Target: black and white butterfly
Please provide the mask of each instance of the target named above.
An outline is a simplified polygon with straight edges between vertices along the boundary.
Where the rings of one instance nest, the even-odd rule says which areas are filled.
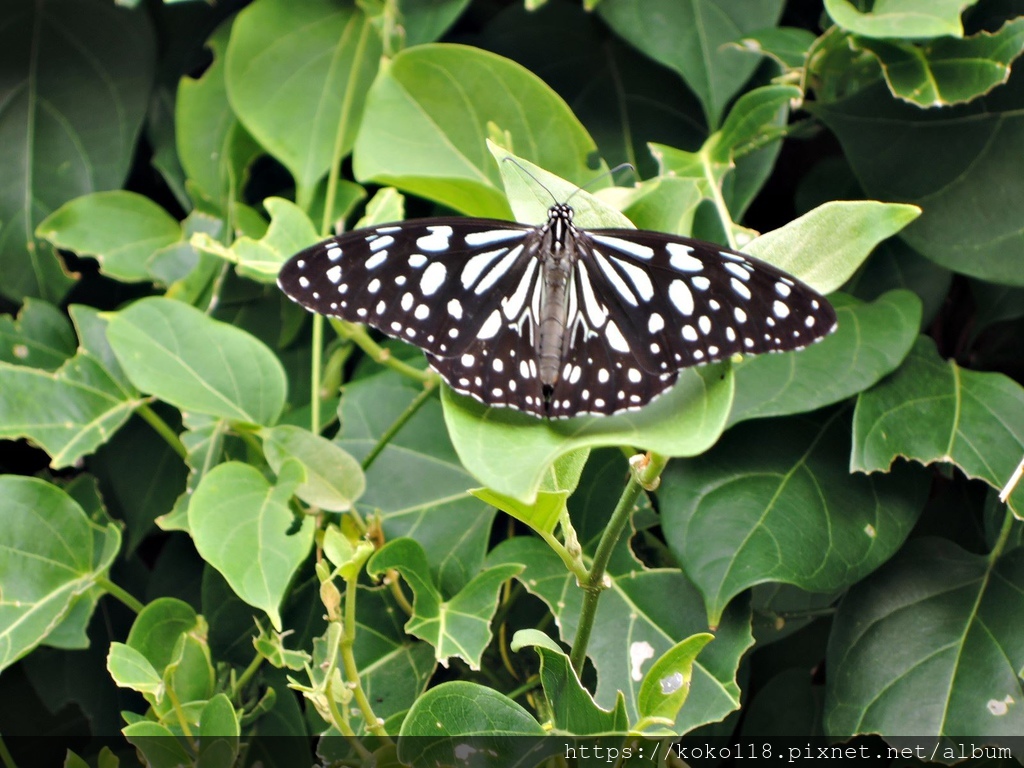
[[[277,282],[289,297],[311,311],[370,326],[420,347],[449,386],[486,404],[514,408],[540,417],[563,418],[586,414],[605,415],[640,408],[673,386],[681,369],[724,359],[736,354],[798,350],[830,333],[836,326],[835,311],[821,295],[780,270],[742,254],[706,242],[645,230],[576,228],[569,204],[552,205],[542,227],[481,218],[435,218],[387,224],[340,235],[300,252],[283,266]]]

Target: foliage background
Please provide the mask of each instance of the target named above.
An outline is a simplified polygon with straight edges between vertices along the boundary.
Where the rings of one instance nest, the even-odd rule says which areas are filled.
[[[45,748],[95,752],[97,736],[181,734],[234,737],[195,746],[276,766],[311,760],[308,739],[250,742],[251,735],[430,734],[442,712],[445,732],[648,732],[714,736],[974,736],[986,744],[1024,731],[1022,490],[997,498],[1024,452],[1024,247],[1020,169],[1024,75],[1010,69],[1024,47],[1024,20],[1010,2],[798,1],[551,0],[537,11],[499,0],[322,0],[114,5],[103,0],[9,0],[0,32],[0,264],[0,487],[0,728],[18,759],[17,735],[59,734]],[[691,371],[677,390],[637,416],[552,424],[492,412],[436,389],[419,353],[342,324],[314,323],[272,284],[282,260],[338,227],[440,213],[528,218],[549,200],[494,160],[509,151],[540,168],[556,195],[592,181],[607,167],[631,161],[642,182],[577,197],[584,225],[618,221],[738,245],[833,293],[841,330],[808,351]],[[660,488],[642,494],[622,448],[650,450]],[[589,617],[577,578],[608,582]],[[689,681],[678,696],[657,693],[667,669]]]

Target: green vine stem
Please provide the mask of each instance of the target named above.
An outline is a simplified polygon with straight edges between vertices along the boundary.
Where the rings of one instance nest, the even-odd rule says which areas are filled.
[[[422,390],[381,436],[368,454],[363,460],[361,465],[364,472],[368,469],[388,444],[401,429],[423,405],[432,394],[437,384],[437,378],[424,380]]]
[[[419,369],[393,357],[391,351],[382,347],[373,340],[364,326],[332,318],[328,320],[339,336],[354,343],[362,349],[372,360],[401,374],[425,384],[430,381],[436,382],[440,379],[437,373],[429,369]]]
[[[586,657],[587,648],[596,616],[598,602],[601,592],[608,587],[606,570],[612,554],[631,516],[636,502],[642,491],[656,488],[662,473],[668,461],[668,457],[649,452],[638,461],[631,461],[631,476],[600,539],[586,581],[582,583],[584,594],[577,631],[570,654],[570,660],[576,673],[581,673]]]
[[[137,599],[125,590],[105,577],[98,577],[95,583],[118,600],[136,614],[141,613],[145,606]]]
[[[142,403],[136,408],[136,413],[144,419],[168,444],[182,460],[186,460],[188,453],[187,449],[178,436],[162,418],[146,403]]]
[[[358,590],[357,577],[346,579],[346,587],[344,599],[344,629],[340,643],[340,651],[347,681],[352,688],[356,703],[363,715],[367,731],[391,744],[391,741],[382,721],[376,716],[360,682],[359,672],[354,653],[357,623],[356,608]],[[362,562],[360,568],[354,570],[356,574],[361,570]],[[370,552],[366,552],[366,559],[368,559]]]

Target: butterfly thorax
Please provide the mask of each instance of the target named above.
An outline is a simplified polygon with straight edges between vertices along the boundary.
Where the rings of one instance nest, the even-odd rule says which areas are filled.
[[[541,229],[542,246],[538,251],[538,256],[542,261],[542,288],[538,334],[535,343],[540,379],[546,401],[558,380],[568,318],[567,291],[571,283],[571,272],[576,253],[573,242],[576,230],[572,222],[573,208],[561,202],[551,207],[548,212],[548,223]]]

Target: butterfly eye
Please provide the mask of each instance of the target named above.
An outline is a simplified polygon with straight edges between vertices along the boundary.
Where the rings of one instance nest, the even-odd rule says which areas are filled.
[[[610,414],[642,407],[672,386],[682,369],[728,358],[735,354],[799,350],[835,329],[835,311],[821,295],[775,267],[710,243],[643,230],[584,230],[573,225],[573,207],[561,202],[551,207],[546,224],[538,227],[478,218],[447,218],[416,220],[356,231],[332,238],[295,255],[282,269],[278,283],[287,295],[311,311],[368,325],[424,349],[430,363],[453,389],[493,406],[515,408],[540,417],[563,418],[586,414]]]

